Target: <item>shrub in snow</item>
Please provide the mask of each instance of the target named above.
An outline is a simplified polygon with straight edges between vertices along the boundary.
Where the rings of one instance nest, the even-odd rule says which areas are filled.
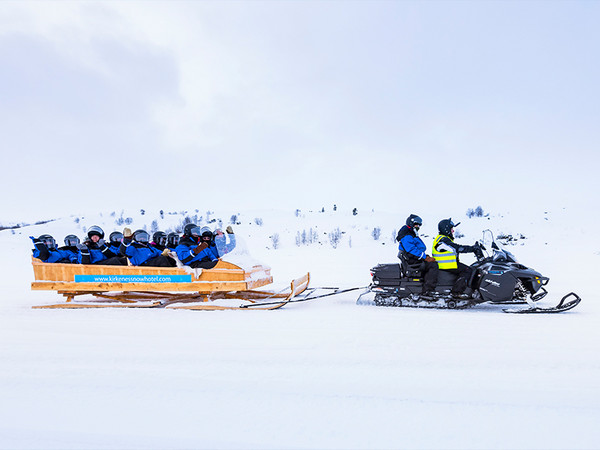
[[[164,211],[161,209],[159,212],[160,218],[163,219],[164,219]]]
[[[372,230],[371,234],[374,240],[379,240],[381,233],[381,229],[380,227],[376,227]]]
[[[254,221],[256,225],[261,226],[263,225],[263,219],[261,218],[255,218]]]
[[[150,231],[151,233],[155,233],[155,232],[159,231],[159,226],[157,220],[153,220],[150,227]]]
[[[333,248],[337,248],[341,240],[342,234],[339,228],[337,228],[332,231],[328,233],[328,235],[329,241]]]
[[[132,224],[133,220],[131,217],[128,217],[124,219],[124,223],[127,225],[128,225]]]
[[[140,213],[141,215],[145,215],[145,210],[144,209],[140,209]]]
[[[358,212],[357,208],[354,208],[352,212],[352,213],[355,217],[358,213]]]
[[[474,217],[482,217],[484,216],[484,212],[481,206],[477,206],[475,209],[469,208],[466,213],[467,217],[471,218]]]
[[[458,230],[455,230],[454,235],[455,238],[458,239],[465,237],[463,236],[465,235]]]
[[[274,233],[274,234],[270,236],[271,241],[272,245],[272,248],[275,249],[275,250],[279,248],[280,244],[279,235],[278,233]]]
[[[298,231],[296,237],[296,246],[305,245],[309,245],[318,242],[318,235],[316,231],[311,228],[307,232],[306,230]]]
[[[299,217],[301,213],[301,210],[300,209],[296,209],[295,214],[296,217]]]
[[[237,224],[238,217],[235,214],[231,216],[230,220],[230,224]]]

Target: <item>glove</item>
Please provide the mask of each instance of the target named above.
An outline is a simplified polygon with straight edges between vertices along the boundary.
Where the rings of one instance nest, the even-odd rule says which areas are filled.
[[[87,249],[87,247],[83,244],[80,243],[76,245],[77,249],[81,251],[85,249]]]
[[[425,259],[426,262],[434,262],[435,260],[436,259],[430,256],[428,254]]]
[[[133,234],[130,228],[126,227],[123,230],[123,234],[124,238],[131,239]]]
[[[193,251],[193,252],[196,256],[197,255],[202,251],[208,247],[208,244],[204,242],[200,243]]]
[[[169,256],[170,254],[170,249],[166,248],[162,251],[161,255],[164,256]]]
[[[105,240],[103,239],[99,239],[97,243],[98,247],[103,247],[105,244]]]
[[[232,227],[229,225],[228,227],[227,225],[226,232],[229,234],[234,234]]]

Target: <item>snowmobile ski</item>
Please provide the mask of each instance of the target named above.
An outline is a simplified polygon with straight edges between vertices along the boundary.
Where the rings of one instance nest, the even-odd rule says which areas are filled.
[[[568,311],[575,307],[581,302],[581,298],[573,292],[571,292],[562,298],[560,302],[555,306],[546,308],[535,306],[529,308],[519,309],[503,309],[504,312],[509,313],[518,314],[541,313],[558,313]],[[572,296],[575,298],[573,300],[565,301]]]

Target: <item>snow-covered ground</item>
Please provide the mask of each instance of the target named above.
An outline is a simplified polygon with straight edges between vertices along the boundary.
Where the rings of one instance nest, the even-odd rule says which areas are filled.
[[[594,285],[600,254],[593,225],[598,217],[583,217],[565,208],[549,211],[493,213],[487,218],[452,217],[461,221],[462,242],[473,243],[487,227],[497,234],[524,235],[510,249],[521,262],[550,277],[548,305],[574,289],[584,300],[573,312],[554,315],[510,315],[489,304],[461,312],[356,306],[356,292],[288,306],[277,311],[170,311],[162,309],[34,310],[30,306],[58,301],[57,293],[31,291],[30,236],[49,232],[60,242],[66,233],[84,234],[84,228],[99,223],[107,233],[120,228],[108,211],[96,216],[63,218],[46,224],[1,231],[0,386],[0,448],[600,448],[600,344],[599,301]],[[234,230],[254,258],[271,266],[277,290],[309,270],[313,286],[363,287],[370,282],[369,269],[377,263],[396,262],[396,247],[391,238],[410,212],[394,213],[331,211],[322,212],[266,211],[241,213]],[[133,229],[151,225],[156,218],[161,230],[176,226],[183,216],[148,211],[130,215]],[[429,247],[441,217],[416,211],[426,220],[421,234]],[[334,250],[327,234],[338,228],[343,234]],[[319,242],[297,246],[296,239],[302,232]],[[227,225],[233,212],[213,214]],[[280,235],[279,248],[273,249],[273,233]],[[375,226],[382,230],[379,240],[372,239]]]

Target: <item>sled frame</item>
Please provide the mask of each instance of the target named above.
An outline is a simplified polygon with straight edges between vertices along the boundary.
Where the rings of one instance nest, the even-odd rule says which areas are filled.
[[[310,273],[307,274],[292,281],[289,288],[279,292],[251,290],[207,293],[201,292],[179,293],[152,291],[100,292],[78,291],[59,291],[66,299],[65,303],[47,305],[33,306],[34,309],[49,309],[106,308],[112,307],[121,308],[158,308],[202,310],[261,309],[277,309],[285,305],[293,298],[306,290],[310,281]],[[248,302],[237,307],[208,304],[219,299],[235,299]],[[96,299],[73,303],[74,298],[83,295],[92,295]],[[194,303],[194,305],[184,306],[169,306],[177,303]],[[269,302],[262,306],[265,301],[271,299],[282,299],[277,302]]]

